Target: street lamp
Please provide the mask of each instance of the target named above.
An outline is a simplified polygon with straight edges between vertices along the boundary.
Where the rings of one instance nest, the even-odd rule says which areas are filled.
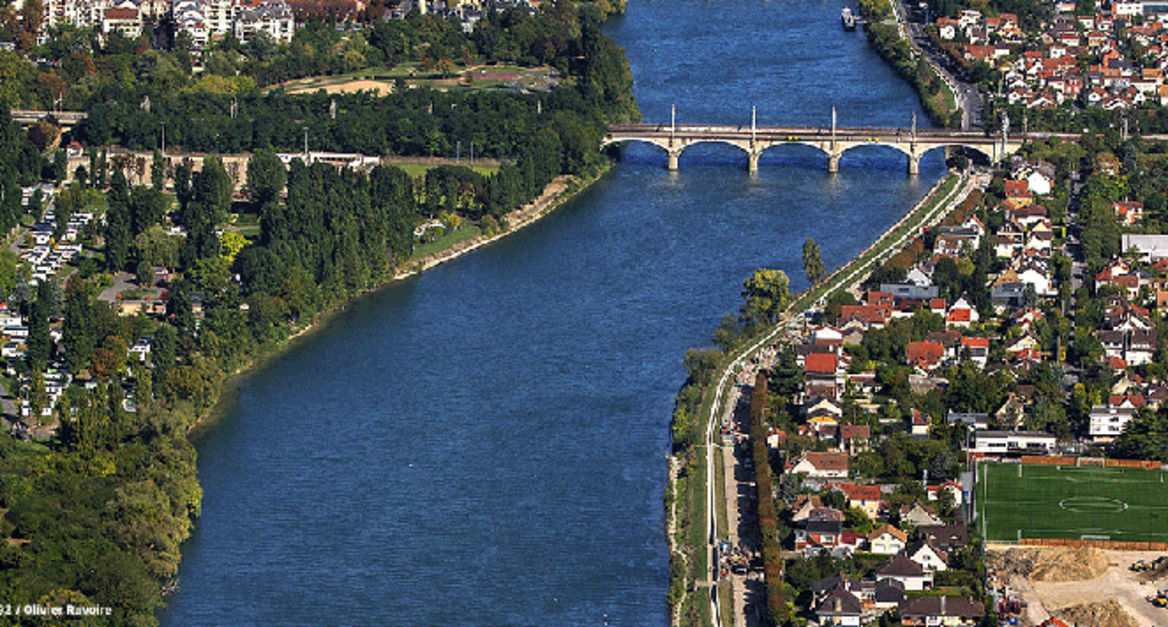
[[[308,145],[308,127],[303,125],[302,129],[304,134],[304,151],[306,162],[307,162],[309,154]]]
[[[161,124],[161,154],[165,157],[165,133],[166,121],[162,119]]]

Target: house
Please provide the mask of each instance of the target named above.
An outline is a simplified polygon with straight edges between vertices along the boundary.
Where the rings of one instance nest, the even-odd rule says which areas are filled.
[[[963,547],[968,543],[968,529],[960,523],[953,525],[923,526],[918,528],[918,532],[926,541],[940,549],[947,552]]]
[[[1153,330],[1142,330],[1134,329],[1128,332],[1126,349],[1123,357],[1129,366],[1143,365],[1151,362],[1155,350],[1157,339],[1157,332]]]
[[[1121,435],[1127,424],[1136,416],[1137,408],[1130,405],[1126,406],[1096,405],[1091,408],[1089,419],[1089,429],[1088,434],[1096,442],[1108,442]]]
[[[1027,285],[1019,281],[996,284],[991,288],[991,303],[999,313],[1009,310],[1017,309],[1025,304],[1027,295]]]
[[[800,494],[792,505],[792,509],[795,513],[791,516],[793,522],[799,523],[807,520],[812,510],[823,508],[823,503],[818,495],[810,494]]]
[[[898,580],[889,578],[878,581],[874,587],[872,596],[873,602],[873,606],[877,609],[886,611],[898,607],[905,597],[904,590],[904,584]]]
[[[927,283],[929,279],[922,274],[919,269],[914,268],[916,274],[910,272],[910,278],[914,278],[918,281],[922,280],[926,281],[925,286],[915,282],[899,284],[880,284],[880,291],[892,294],[896,306],[904,308],[905,304],[924,303],[939,296],[939,287]]]
[[[808,387],[825,392],[825,396],[832,398],[840,397],[840,377],[835,374],[840,369],[840,357],[833,353],[813,353],[804,358],[804,382]]]
[[[130,356],[135,356],[139,362],[145,362],[150,354],[152,346],[153,338],[149,336],[145,336],[137,339],[129,349]]]
[[[979,413],[955,412],[949,409],[945,420],[948,425],[962,424],[973,430],[984,429],[989,429],[988,417],[988,413]]]
[[[871,433],[871,429],[869,425],[855,425],[848,423],[841,423],[838,430],[840,449],[850,455],[854,455],[868,450]]]
[[[833,508],[824,507],[812,510],[802,527],[795,529],[795,550],[800,551],[810,548],[832,548],[838,545],[841,541],[843,513]]]
[[[905,591],[919,591],[931,588],[933,580],[933,573],[924,570],[922,566],[899,553],[875,568],[875,575],[877,582],[887,579],[893,579],[904,585]]]
[[[896,555],[903,551],[907,544],[907,538],[906,534],[896,527],[886,523],[868,535],[869,551],[876,554],[891,555]]]
[[[1142,203],[1134,201],[1113,202],[1112,209],[1120,223],[1124,225],[1134,225],[1143,221],[1143,207]]]
[[[834,589],[842,589],[848,592],[858,595],[863,595],[863,582],[856,578],[848,576],[841,572],[837,575],[818,580],[812,583],[811,588],[812,596],[815,605],[822,602]]]
[[[984,368],[987,362],[990,349],[990,342],[989,338],[963,337],[961,341],[962,346],[961,351],[963,355],[967,354],[969,359],[981,368]]]
[[[906,555],[913,561],[919,564],[927,571],[934,572],[948,570],[948,557],[945,552],[925,541],[918,541],[906,549]]]
[[[1056,439],[1053,435],[1043,432],[1009,431],[977,431],[974,435],[974,443],[973,452],[995,455],[1042,455],[1054,453],[1056,446]]]
[[[984,604],[968,599],[956,597],[941,596],[939,597],[921,597],[905,600],[900,606],[901,624],[908,627],[943,625],[948,626],[970,626],[979,624],[986,614]]]
[[[1155,260],[1168,257],[1168,235],[1121,234],[1121,250],[1125,256],[1131,250],[1143,255],[1145,260]]]
[[[978,313],[963,296],[951,306],[946,316],[946,324],[962,327],[968,327],[979,322],[979,317]]]
[[[1041,347],[1039,341],[1029,332],[1027,332],[1016,338],[1006,346],[1006,352],[1013,357],[1017,358],[1021,355],[1032,352],[1036,353]]]
[[[829,479],[846,478],[848,474],[848,465],[849,459],[846,453],[806,452],[793,463],[789,463],[788,472],[803,474],[811,478],[825,478]]]
[[[911,522],[915,527],[941,525],[945,523],[937,516],[936,511],[933,507],[922,504],[918,501],[913,503],[911,506],[905,505],[901,507],[900,518],[902,522]]]
[[[929,501],[936,501],[941,493],[947,493],[951,495],[952,501],[955,505],[961,505],[965,499],[960,485],[951,481],[938,485],[932,485],[926,486],[927,497]]]
[[[936,342],[924,341],[918,342],[908,342],[906,349],[906,359],[909,366],[919,368],[925,371],[930,371],[938,365],[944,354],[944,349],[941,344]]]
[[[853,594],[842,587],[835,587],[826,596],[816,607],[817,618],[820,625],[834,625],[850,627],[859,627],[861,623],[861,616],[863,609],[862,602]]]
[[[805,417],[810,420],[819,417],[828,416],[838,420],[842,415],[842,406],[835,400],[831,398],[812,397],[806,399],[802,408]]]
[[[919,437],[928,437],[930,426],[930,417],[917,409],[912,407],[910,418],[910,434]]]
[[[876,485],[864,485],[848,483],[841,483],[830,486],[845,494],[848,506],[860,509],[866,513],[870,519],[876,520],[883,503],[881,487]]]

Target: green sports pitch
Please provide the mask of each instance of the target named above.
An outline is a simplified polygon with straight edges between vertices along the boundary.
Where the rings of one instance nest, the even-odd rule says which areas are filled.
[[[1051,466],[993,463],[980,463],[976,490],[977,528],[987,541],[1016,541],[1022,538],[1096,539],[1131,542],[1168,542],[1168,479],[1164,471],[1129,468],[1107,468],[1096,466]]]

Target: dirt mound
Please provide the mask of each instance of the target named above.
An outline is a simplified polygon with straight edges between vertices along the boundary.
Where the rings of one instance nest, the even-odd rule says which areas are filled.
[[[1035,581],[1054,582],[1076,581],[1093,579],[1104,574],[1108,567],[1108,559],[1102,551],[1089,547],[1073,548],[1047,547],[1049,548],[1015,548],[991,556],[991,567],[1005,575],[1015,575]]]
[[[1093,627],[1140,627],[1138,622],[1133,618],[1114,600],[1101,603],[1092,603],[1070,606],[1054,612],[1058,617],[1071,624],[1084,625],[1089,625]]]

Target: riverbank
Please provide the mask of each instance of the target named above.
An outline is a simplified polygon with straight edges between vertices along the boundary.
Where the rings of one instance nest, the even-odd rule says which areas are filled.
[[[582,179],[573,176],[559,175],[550,182],[539,196],[525,205],[506,214],[507,229],[493,234],[480,234],[455,243],[443,251],[408,261],[408,269],[399,270],[391,278],[380,285],[355,295],[344,303],[321,312],[306,323],[295,328],[291,334],[270,350],[257,356],[232,372],[223,380],[208,410],[202,413],[188,429],[188,437],[195,442],[229,409],[234,401],[236,391],[245,378],[268,364],[295,346],[298,340],[314,333],[325,327],[334,316],[342,312],[353,302],[434,267],[452,260],[512,234],[548,215],[602,178],[612,167],[610,162],[605,162],[594,175]]]
[[[962,125],[963,116],[954,88],[927,55],[915,50],[901,14],[896,5],[896,0],[860,0],[858,4],[859,10],[865,21],[865,32],[867,40],[875,52],[890,65],[897,74],[911,85],[917,93],[921,106],[934,124],[943,127],[956,128]]]
[[[710,587],[715,542],[727,535],[728,529],[718,529],[718,521],[730,522],[724,517],[714,516],[717,486],[725,481],[725,477],[715,476],[715,430],[722,425],[718,417],[727,415],[738,399],[738,389],[733,383],[763,347],[768,346],[805,310],[837,290],[855,290],[889,253],[904,246],[917,234],[937,223],[971,191],[974,179],[964,176],[949,176],[937,182],[926,196],[863,251],[835,271],[828,279],[805,291],[785,307],[777,322],[738,342],[738,347],[724,354],[701,390],[697,415],[705,420],[697,427],[704,435],[703,443],[670,458],[666,497],[667,529],[671,534],[671,591],[686,591],[670,597],[672,625],[706,625],[721,614],[718,596],[710,596],[708,604],[691,591]],[[733,473],[733,467],[723,467],[723,472]]]

